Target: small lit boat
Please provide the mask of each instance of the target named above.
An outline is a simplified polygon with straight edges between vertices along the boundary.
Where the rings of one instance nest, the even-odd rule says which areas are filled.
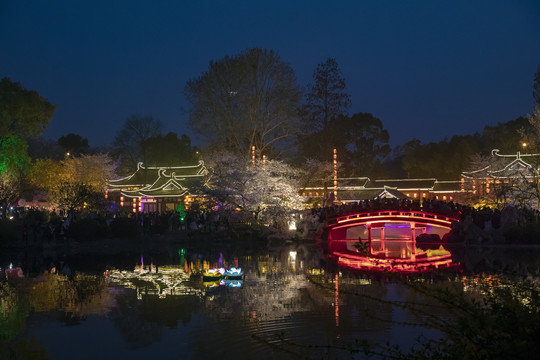
[[[215,280],[217,281],[205,281],[203,282],[203,286],[206,288],[210,288],[217,287],[221,285],[220,280]]]
[[[22,278],[24,277],[22,269],[20,267],[16,267],[14,268],[11,263],[8,269],[5,269],[5,273],[8,278]],[[1,267],[0,269],[1,271]]]
[[[227,270],[224,274],[225,277],[230,280],[239,280],[243,278],[244,272],[241,268],[232,267],[231,269]]]
[[[225,272],[225,268],[215,268],[207,270],[203,274],[203,282],[211,282],[218,281],[222,277]]]
[[[226,279],[228,280],[222,280],[224,286],[230,287],[237,288],[241,287],[243,284],[243,280],[230,280]]]

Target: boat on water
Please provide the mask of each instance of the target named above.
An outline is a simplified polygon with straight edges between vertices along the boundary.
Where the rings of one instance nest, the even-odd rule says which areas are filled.
[[[244,271],[240,268],[232,267],[231,269],[227,270],[224,274],[225,278],[229,280],[240,280],[242,279],[244,275]]]
[[[221,281],[220,280],[216,280],[214,281],[203,281],[203,286],[206,288],[212,288],[217,287],[221,285]]]
[[[226,272],[224,268],[214,268],[212,269],[206,270],[203,274],[203,282],[212,282],[220,280],[225,272]]]
[[[10,268],[6,269],[5,270],[5,276],[8,278],[22,278],[24,277],[23,270],[19,267],[15,267],[14,269],[11,265]]]
[[[231,280],[227,279],[221,281],[220,285],[223,285],[229,287],[237,288],[242,287],[243,283],[243,280]]]

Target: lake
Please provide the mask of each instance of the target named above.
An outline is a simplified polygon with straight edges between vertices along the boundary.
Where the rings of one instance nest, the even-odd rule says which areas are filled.
[[[2,269],[9,268],[10,257],[27,270],[23,279],[2,280],[0,297],[0,330],[2,353],[7,358],[29,354],[26,358],[77,359],[146,359],[151,358],[218,359],[296,359],[300,358],[327,359],[366,358],[365,350],[373,354],[368,358],[379,358],[395,345],[406,353],[416,344],[419,337],[438,339],[443,335],[438,325],[455,316],[452,308],[441,303],[435,295],[446,289],[470,290],[476,283],[499,281],[502,270],[515,276],[538,280],[540,252],[537,248],[458,248],[451,250],[459,266],[451,270],[427,272],[419,274],[395,274],[374,271],[364,272],[338,266],[316,242],[287,242],[232,245],[225,242],[193,242],[179,241],[160,246],[143,246],[137,251],[109,253],[58,250],[26,254],[4,252],[0,257]],[[241,280],[205,282],[201,274],[206,268],[221,267],[242,267],[244,274]]]

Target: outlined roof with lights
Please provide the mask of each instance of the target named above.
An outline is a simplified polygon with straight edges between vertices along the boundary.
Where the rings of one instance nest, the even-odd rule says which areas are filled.
[[[491,178],[500,179],[513,178],[517,176],[528,178],[532,176],[532,172],[538,170],[538,166],[540,163],[540,154],[522,154],[519,152],[513,155],[500,155],[498,149],[494,149],[491,154],[490,163],[483,168],[472,171],[462,173],[462,177],[467,179],[484,178]]]
[[[360,177],[358,178],[338,178],[337,181],[338,198],[342,201],[351,201],[390,198],[402,199],[407,198],[408,192],[427,192],[435,194],[449,194],[461,192],[461,185],[459,181],[440,181],[434,178],[422,179],[399,179],[371,180],[366,177]],[[313,185],[305,188],[301,191],[305,195],[315,194],[323,196],[325,194],[325,190],[330,191],[332,187],[329,181],[325,185],[323,180],[313,181]]]
[[[112,191],[119,191],[123,196],[130,197],[152,197],[156,198],[171,197],[178,197],[189,194],[190,189],[206,186],[208,172],[202,160],[197,165],[191,166],[165,167],[146,167],[141,163],[138,164],[137,169],[132,175],[116,180],[110,180],[108,183],[108,189]]]

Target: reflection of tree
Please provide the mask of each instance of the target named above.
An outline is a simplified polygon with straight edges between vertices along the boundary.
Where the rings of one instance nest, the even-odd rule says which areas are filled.
[[[198,296],[192,295],[188,295],[184,296],[168,296],[164,298],[160,298],[156,296],[145,296],[140,306],[140,319],[143,321],[160,325],[164,325],[170,328],[176,328],[179,321],[180,321],[185,325],[190,322],[192,312],[196,310],[200,301]]]
[[[26,281],[22,281],[12,286],[9,284],[0,284],[0,359],[50,359],[49,354],[40,341],[34,338],[20,338],[20,336],[26,328],[27,322],[31,309],[29,301],[30,298]]]
[[[0,342],[3,342],[7,340],[11,340],[24,330],[26,326],[26,320],[30,313],[30,309],[26,300],[12,288],[7,284],[0,284]]]
[[[162,326],[158,323],[147,321],[147,318],[143,319],[140,313],[140,305],[134,291],[126,291],[125,293],[116,295],[116,303],[117,307],[113,310],[111,315],[114,320],[115,327],[117,327],[127,343],[136,348],[144,347],[160,340],[162,336]]]
[[[518,358],[523,359],[536,358],[539,350],[538,339],[540,316],[540,298],[538,285],[525,281],[511,281],[490,276],[482,276],[469,281],[463,279],[463,285],[446,282],[446,286],[438,287],[419,283],[411,284],[411,288],[425,299],[429,299],[438,305],[438,311],[444,310],[444,314],[435,314],[424,311],[429,308],[422,303],[421,309],[425,312],[426,323],[443,333],[443,339],[423,339],[415,349],[407,354],[399,354],[401,358],[443,359],[476,358],[488,359],[495,358]]]
[[[62,275],[46,274],[40,277],[41,281],[34,285],[30,291],[30,304],[35,311],[40,312],[45,312],[53,310],[61,310],[68,315],[63,318],[69,323],[77,322],[76,319],[83,319],[90,315],[102,315],[107,314],[112,303],[112,296],[108,291],[104,278],[95,276],[90,276],[78,274],[72,279]]]
[[[47,349],[45,349],[42,343],[38,339],[34,338],[26,338],[24,339],[17,339],[8,344],[4,344],[0,342],[0,358],[5,359],[27,359],[46,360],[50,359]]]

